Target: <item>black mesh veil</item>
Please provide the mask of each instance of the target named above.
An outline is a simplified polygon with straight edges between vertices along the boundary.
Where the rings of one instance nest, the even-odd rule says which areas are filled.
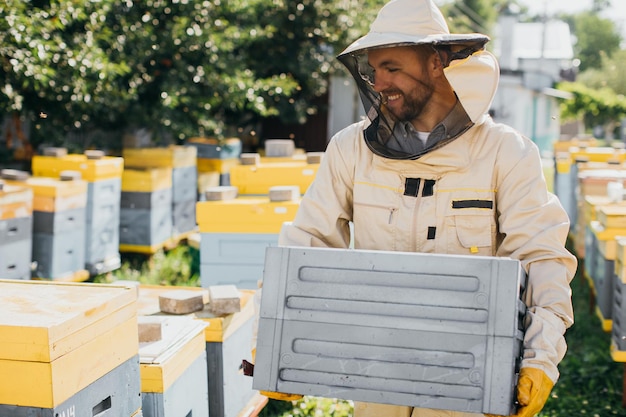
[[[394,127],[397,121],[389,111],[387,111],[379,93],[374,90],[374,77],[372,69],[368,62],[368,48],[338,55],[338,59],[347,69],[355,80],[365,112],[371,123],[365,130],[365,140],[372,151],[381,156],[394,159],[415,159],[432,149],[426,149],[416,154],[408,154],[388,148],[386,145],[394,133]],[[457,41],[453,43],[440,42],[431,44],[435,51],[439,53],[440,57],[446,68],[452,60],[466,58],[476,52],[483,49],[489,38],[485,37],[464,44]],[[419,43],[399,43],[391,45],[385,45],[381,47],[391,47],[416,45]]]

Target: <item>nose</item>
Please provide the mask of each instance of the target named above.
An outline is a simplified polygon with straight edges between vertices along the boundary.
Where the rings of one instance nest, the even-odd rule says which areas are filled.
[[[383,74],[377,73],[376,74],[373,81],[373,89],[377,92],[379,93],[383,91],[388,88],[390,84],[388,80]]]

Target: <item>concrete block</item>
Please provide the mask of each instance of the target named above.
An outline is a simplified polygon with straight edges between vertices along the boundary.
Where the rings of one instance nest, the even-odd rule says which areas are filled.
[[[219,186],[215,187],[210,187],[206,189],[204,193],[205,197],[205,201],[222,201],[231,200],[236,198],[238,193],[238,188],[235,186]]]
[[[269,188],[269,197],[270,201],[274,202],[291,201],[298,201],[300,198],[300,187],[296,185],[297,186],[273,186]]]
[[[240,156],[240,161],[242,165],[259,165],[261,162],[261,158],[259,153],[242,153]]]
[[[515,412],[515,389],[522,350],[524,305],[519,297],[526,278],[519,261],[506,258],[340,249],[269,247],[266,255],[253,388],[262,390],[478,413],[509,415]]]
[[[47,156],[62,157],[66,157],[68,153],[67,148],[59,147],[47,147],[43,149],[43,155]]]
[[[153,320],[148,316],[138,316],[138,331],[139,343],[153,342],[161,340],[162,336],[162,325],[161,321],[157,321]]]
[[[264,141],[265,155],[268,157],[288,157],[293,156],[295,149],[295,142],[290,139],[270,139]]]
[[[306,158],[307,164],[320,164],[324,155],[324,152],[307,152],[306,154]]]
[[[216,315],[225,315],[235,313],[240,311],[241,295],[239,291],[235,285],[217,285],[209,287],[209,308],[212,313]]]
[[[159,307],[162,312],[172,314],[188,314],[193,312],[202,310],[209,298],[208,291],[202,291],[184,290],[173,290],[163,294],[159,295]]]

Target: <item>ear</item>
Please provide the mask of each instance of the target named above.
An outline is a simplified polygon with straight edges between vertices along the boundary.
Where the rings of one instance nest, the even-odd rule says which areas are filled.
[[[439,49],[433,54],[433,58],[431,64],[431,69],[434,75],[444,75],[444,70],[449,64],[450,54],[448,51]]]

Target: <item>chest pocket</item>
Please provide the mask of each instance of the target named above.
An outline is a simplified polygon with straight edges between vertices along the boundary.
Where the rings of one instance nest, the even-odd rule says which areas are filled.
[[[496,229],[495,214],[495,203],[493,198],[452,198],[446,214],[446,249],[447,253],[489,256],[493,256],[495,252]]]

